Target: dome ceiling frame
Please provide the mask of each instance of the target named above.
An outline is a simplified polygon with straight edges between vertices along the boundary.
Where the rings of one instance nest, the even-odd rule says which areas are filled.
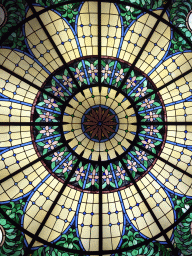
[[[47,30],[39,15],[49,10],[53,9],[62,5],[64,3],[60,3],[49,7],[39,12],[37,12],[29,0],[26,1],[34,14],[21,22],[17,25],[2,38],[1,43],[15,30],[20,26],[33,18],[37,18],[37,19],[58,55],[62,61],[63,65],[67,69],[77,88],[85,97],[82,90],[70,69]],[[165,20],[163,16],[169,6],[169,1],[165,6],[165,7],[160,16],[157,15],[146,9],[134,4],[129,3],[129,5],[146,12],[158,19],[149,35],[141,49],[135,60],[131,65],[128,72],[121,83],[120,87],[117,88],[117,92],[116,96],[118,96],[123,86],[140,57],[159,23],[162,22],[170,26],[171,28],[176,30],[190,45],[192,48],[192,43],[177,28]],[[164,236],[167,243],[175,254],[176,255],[175,249],[167,235],[167,232],[173,228],[187,216],[191,211],[192,207],[184,213],[182,217],[172,225],[168,228],[164,230],[161,225],[156,216],[153,212],[138,186],[134,179],[130,174],[125,164],[117,153],[117,157],[122,164],[132,182],[136,188],[139,194],[143,200],[150,213],[154,219],[159,228],[161,233],[150,239],[142,243],[147,244],[160,236]],[[79,159],[74,166],[71,172],[66,181],[63,185],[55,200],[37,231],[36,234],[33,234],[20,227],[22,232],[26,233],[33,238],[25,254],[26,256],[30,252],[33,245],[35,241],[39,241],[44,243],[53,247],[52,243],[45,241],[38,236],[59,199],[65,189],[75,170],[79,163],[83,159]],[[101,65],[101,2],[105,1],[98,1],[98,66],[98,70],[102,70]],[[31,82],[0,65],[0,68],[9,73],[14,75],[22,81],[28,83],[33,87],[62,103],[64,102],[51,94],[49,94],[44,88],[40,88]],[[129,248],[114,250],[107,251],[103,251],[102,246],[102,239],[99,239],[99,250],[98,254],[100,255],[112,253],[119,253],[127,251],[138,247],[136,245]],[[99,186],[99,237],[102,238],[102,188],[103,187]],[[155,90],[155,94],[156,93],[187,74],[191,73],[191,70],[189,70],[184,73],[161,87]],[[60,246],[54,245],[54,247],[64,251],[77,253],[82,254],[77,250],[71,250]],[[184,171],[180,168],[170,163],[168,164],[183,173],[192,178],[192,175]],[[26,166],[2,180],[0,181],[3,182],[9,178],[15,175],[28,167]],[[101,91],[102,84],[101,79],[101,72],[98,72],[98,81],[99,90]],[[30,123],[9,123],[9,125],[32,125],[31,121]],[[98,162],[99,168],[99,173],[102,174],[102,165],[100,157]],[[5,217],[12,223],[14,222],[10,218],[5,216],[6,215],[0,208],[0,213]],[[63,141],[63,145],[59,146],[58,148],[51,151],[53,153],[64,145],[67,145],[68,141]],[[138,100],[131,105],[130,108],[135,106],[140,100]],[[89,251],[88,254],[92,255],[97,253],[95,251]],[[99,181],[102,185],[102,175],[99,175]],[[41,157],[43,159],[51,153],[49,152]],[[77,1],[69,1],[64,4],[69,4]],[[142,100],[151,96],[148,93]],[[38,159],[31,163],[31,165],[40,160]],[[192,125],[192,122],[187,122],[188,125]],[[17,227],[19,230],[19,225],[14,223]],[[158,158],[162,161],[164,160],[161,157]],[[168,125],[173,125],[169,121]],[[186,124],[186,123],[182,122],[179,124]],[[115,3],[117,1],[109,1]],[[120,4],[128,4],[122,2]],[[63,121],[60,125],[64,125]],[[1,124],[0,122],[0,126],[7,123]],[[156,157],[158,156],[154,154]]]

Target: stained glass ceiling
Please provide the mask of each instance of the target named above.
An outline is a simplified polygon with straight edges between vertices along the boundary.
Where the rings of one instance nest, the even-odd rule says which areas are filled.
[[[161,256],[192,255],[192,199],[192,135],[191,103],[192,95],[192,1],[179,0],[169,1],[137,0],[119,1],[87,1],[83,2],[50,0],[12,0],[8,1],[2,0],[0,4],[0,169],[0,255],[48,256],[87,255],[149,255]]]

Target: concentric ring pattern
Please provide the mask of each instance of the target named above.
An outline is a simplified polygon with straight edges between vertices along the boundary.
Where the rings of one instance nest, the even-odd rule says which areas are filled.
[[[132,109],[126,111],[126,107],[130,106],[130,102],[126,99],[124,95],[120,94],[116,97],[116,90],[105,87],[99,93],[99,87],[92,87],[94,88],[84,90],[83,92],[85,96],[84,98],[81,93],[76,94],[77,102],[73,99],[68,103],[74,107],[73,111],[69,107],[65,109],[63,120],[69,123],[63,127],[65,139],[73,139],[69,144],[70,148],[75,148],[75,153],[80,154],[83,152],[82,158],[98,161],[100,156],[102,162],[117,157],[115,151],[122,153],[129,148],[130,144],[127,142],[126,138],[133,140],[135,136],[130,133],[136,131],[136,126],[131,127],[131,123],[136,121],[136,117],[130,115],[134,114],[134,110]],[[90,131],[90,135],[86,133]]]
[[[0,233],[0,255],[71,255],[119,255],[123,253],[129,255],[191,255],[191,231],[192,215],[188,215],[192,196],[192,162],[191,121],[192,78],[191,69],[192,63],[191,40],[191,1],[157,1],[147,0],[138,5],[138,1],[122,2],[117,3],[90,1],[78,3],[39,0],[35,3],[11,0],[0,4],[0,33],[2,44],[0,51]],[[22,29],[13,22],[13,18],[23,23]],[[177,12],[176,8],[184,13]]]

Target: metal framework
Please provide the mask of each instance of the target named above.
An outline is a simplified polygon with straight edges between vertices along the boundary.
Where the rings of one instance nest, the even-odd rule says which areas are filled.
[[[58,249],[62,251],[72,252],[80,254],[99,254],[99,255],[116,253],[120,254],[125,251],[136,248],[137,248],[138,244],[131,247],[114,251],[103,251],[102,236],[103,236],[102,223],[102,165],[108,164],[101,161],[100,157],[97,163],[99,167],[99,252],[91,251],[87,252],[75,250],[72,250],[55,245],[40,238],[39,235],[46,222],[61,196],[74,173],[80,161],[86,162],[81,155],[76,155],[78,159],[71,172],[58,194],[40,226],[35,234],[33,234],[21,227],[12,220],[0,209],[0,213],[19,229],[24,233],[32,237],[32,240],[28,246],[24,256],[28,256],[34,243],[36,240],[44,244]],[[32,15],[21,22],[16,26],[10,29],[2,38],[0,42],[2,44],[11,33],[26,22],[34,18],[37,19],[56,52],[73,80],[78,90],[82,93],[83,92],[65,60],[44,25],[40,16],[43,13],[47,11],[63,5],[63,3],[61,3],[48,7],[37,13],[30,0],[26,0],[34,15]],[[122,156],[120,157],[116,151],[117,158],[122,164],[128,175],[132,183],[136,189],[156,223],[160,231],[158,235],[139,244],[140,246],[145,245],[161,236],[164,236],[165,240],[175,256],[178,254],[168,237],[167,232],[177,225],[182,220],[192,211],[192,207],[177,221],[167,229],[163,229],[155,214],[153,212],[138,186],[134,179],[129,172],[126,165],[122,160]],[[120,85],[117,89],[117,95],[120,93],[122,88],[143,52],[159,23],[162,22],[168,25],[184,38],[191,47],[192,49],[192,43],[175,27],[164,19],[163,16],[169,6],[170,1],[168,1],[160,16],[157,15],[146,9],[130,3],[129,5],[141,10],[154,16],[157,20],[153,28],[140,51]],[[101,5],[101,0],[99,0],[98,3],[98,77],[98,84],[100,92],[102,87],[101,78]],[[33,83],[18,75],[6,68],[0,65],[0,68],[24,82],[62,103],[65,107],[69,105],[69,99],[65,102],[48,92],[44,89],[37,86]],[[49,152],[20,169],[1,180],[1,183],[16,175],[30,166],[44,159],[48,156],[64,146],[68,146],[69,141],[66,141],[62,136],[62,145]],[[139,103],[153,94],[158,92],[172,83],[175,82],[184,76],[191,73],[192,71],[188,71],[169,82],[143,97],[130,105],[129,108],[134,107]],[[192,179],[192,175],[186,172],[180,168],[158,156],[145,148],[145,152],[148,152],[166,164],[181,172]],[[0,126],[4,125],[27,126],[34,126],[38,124],[44,124],[48,125],[50,123],[32,123],[34,122],[22,123],[6,122],[4,123],[0,123]],[[166,125],[192,125],[192,122],[165,122]],[[132,145],[136,145],[142,149],[144,149],[143,147],[138,145],[135,140],[133,142],[128,140]],[[66,4],[73,3],[77,1],[69,1],[64,3]],[[60,127],[66,123],[61,121],[59,124]],[[117,1],[109,1],[112,2],[117,3]],[[138,123],[134,123],[134,125],[139,125]],[[122,5],[127,3],[121,2]],[[149,124],[146,121],[145,124]]]

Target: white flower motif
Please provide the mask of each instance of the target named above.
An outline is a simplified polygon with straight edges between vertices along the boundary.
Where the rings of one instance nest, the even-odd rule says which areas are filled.
[[[185,208],[182,208],[182,212],[184,213],[191,207],[189,205],[185,205]]]

